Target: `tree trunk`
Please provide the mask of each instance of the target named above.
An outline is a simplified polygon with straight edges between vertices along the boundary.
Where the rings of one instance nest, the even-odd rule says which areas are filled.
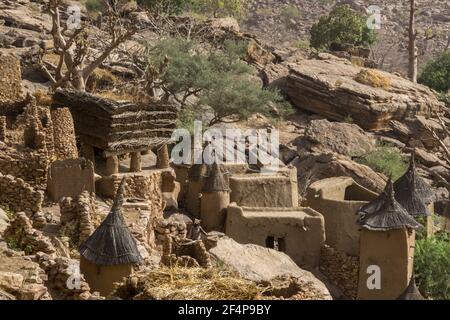
[[[415,13],[416,9],[415,4],[415,0],[410,0],[410,9],[409,32],[409,70],[408,75],[411,81],[415,83],[417,82],[418,55],[417,53],[416,40],[417,34],[415,28]]]

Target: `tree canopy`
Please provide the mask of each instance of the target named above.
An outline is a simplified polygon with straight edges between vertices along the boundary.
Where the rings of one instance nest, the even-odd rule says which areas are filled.
[[[369,29],[367,25],[367,17],[360,14],[347,5],[338,5],[326,16],[322,16],[319,20],[319,22],[313,25],[310,31],[311,37],[311,46],[317,49],[329,49],[330,45],[334,43],[339,44],[350,44],[358,46],[367,46],[371,44],[376,40],[376,36],[374,30]]]

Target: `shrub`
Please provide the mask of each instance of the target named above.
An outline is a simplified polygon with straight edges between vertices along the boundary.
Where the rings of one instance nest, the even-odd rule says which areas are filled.
[[[429,298],[450,300],[450,246],[449,235],[445,233],[441,233],[431,237],[417,240],[415,248],[414,268],[416,277],[417,284],[422,294]]]
[[[149,50],[149,62],[154,65],[156,70],[162,70],[159,75],[160,81],[159,85],[166,95],[174,98],[182,107],[181,122],[185,128],[189,128],[194,120],[205,120],[205,115],[210,114],[207,125],[211,126],[225,120],[237,121],[246,118],[255,113],[259,113],[273,117],[274,109],[283,116],[289,109],[278,92],[267,90],[256,84],[250,79],[253,69],[240,59],[245,53],[247,47],[245,43],[238,43],[231,41],[226,41],[222,50],[206,50],[196,42],[175,38],[170,38],[161,41]],[[270,107],[271,102],[277,103],[275,108]]]
[[[281,9],[280,14],[283,19],[287,21],[292,20],[296,20],[300,18],[301,17],[301,13],[299,9],[295,6],[293,5],[286,5]]]
[[[385,145],[383,145],[378,147],[373,151],[356,158],[359,163],[364,164],[370,167],[374,170],[389,176],[390,174],[394,181],[401,177],[406,171],[408,167],[407,161],[397,148]]]
[[[319,22],[313,25],[310,31],[311,37],[311,47],[318,49],[328,49],[332,43],[343,44],[349,44],[359,46],[367,46],[373,43],[376,38],[375,32],[367,27],[367,17],[363,16],[352,9],[347,5],[337,5],[330,13],[328,16],[322,16],[319,20]]]
[[[171,15],[175,14],[179,14],[183,12],[187,5],[189,5],[191,1],[189,0],[137,0],[137,3],[141,6],[146,8],[152,11],[160,13],[165,13]]]
[[[102,10],[103,6],[103,0],[87,0],[86,3],[86,9],[90,12],[99,12]]]
[[[191,8],[196,12],[206,14],[210,14],[215,17],[223,16],[227,16],[240,17],[244,14],[245,10],[245,0],[191,0]]]
[[[437,91],[443,93],[447,93],[450,88],[450,50],[448,50],[436,59],[431,61],[426,64],[421,73],[419,77],[418,82],[424,84]]]
[[[377,88],[382,88],[386,90],[388,90],[391,84],[390,79],[384,76],[380,73],[375,70],[369,69],[363,69],[356,75],[355,80],[358,82]]]

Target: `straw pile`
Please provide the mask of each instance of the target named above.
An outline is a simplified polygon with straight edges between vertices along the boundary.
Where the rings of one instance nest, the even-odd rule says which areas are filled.
[[[234,272],[220,268],[212,268],[208,269],[198,268],[166,267],[161,267],[150,271],[137,273],[125,279],[125,281],[118,286],[112,296],[128,300],[252,300],[260,298],[264,289],[253,282],[244,279]]]

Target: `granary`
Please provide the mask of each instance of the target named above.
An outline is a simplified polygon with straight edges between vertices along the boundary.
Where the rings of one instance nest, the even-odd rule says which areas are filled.
[[[360,207],[377,198],[377,194],[365,188],[358,184],[351,177],[334,177],[317,181],[310,185],[307,190],[305,205],[323,214],[326,234],[326,244],[351,256],[359,256],[359,248],[360,228],[357,222],[357,212]]]
[[[188,181],[186,197],[185,204],[187,211],[195,217],[200,219],[200,196],[203,184],[203,179],[205,174],[206,166],[203,164],[194,164],[189,168],[188,175]]]
[[[225,224],[226,214],[227,208],[230,203],[230,191],[228,179],[228,172],[224,172],[224,167],[216,162],[210,166],[208,174],[204,182],[201,193],[200,216],[202,223],[202,227],[207,231],[223,231]]]
[[[130,177],[129,189],[127,187],[127,196],[133,196],[139,198],[147,198],[146,194],[150,190],[143,190],[142,185],[150,185],[158,179],[156,171],[169,170],[169,157],[166,145],[169,143],[173,132],[176,128],[177,112],[176,107],[163,102],[150,100],[137,103],[124,101],[116,101],[96,96],[89,93],[66,89],[58,89],[53,96],[54,107],[68,106],[74,119],[75,131],[81,142],[82,152],[83,157],[93,162],[95,171],[101,178],[96,181],[96,192],[101,195],[109,197],[114,196],[116,188],[123,176]],[[154,160],[150,161],[151,155],[147,156],[149,149],[159,156],[154,167]],[[129,154],[130,158],[129,163],[125,162]],[[136,191],[132,194],[128,194],[132,189]]]
[[[295,262],[301,266],[315,267],[319,264],[321,249],[325,241],[325,233],[323,216],[313,209],[297,207],[281,208],[241,207],[235,203],[231,203],[227,210],[227,214],[225,231],[226,235],[238,242],[244,244],[254,244],[284,252]]]
[[[124,200],[125,179],[123,179],[120,185],[111,210],[107,217],[88,239],[80,246],[80,269],[93,291],[98,291],[101,295],[106,296],[113,290],[113,283],[121,281],[125,277],[132,273],[134,266],[142,261],[135,239],[126,225],[122,213],[122,207]]]
[[[363,206],[359,211],[359,222],[362,228],[360,236],[360,263],[358,289],[358,299],[369,300],[385,299],[390,300],[395,299],[401,295],[407,287],[412,276],[415,239],[415,230],[421,226],[395,199],[392,181],[390,178],[383,192],[373,201]]]
[[[411,154],[410,165],[406,173],[394,183],[395,197],[399,204],[403,206],[409,214],[415,218],[423,218],[427,235],[431,235],[433,232],[433,222],[432,215],[434,211],[434,204],[433,202],[434,196],[430,186],[421,178],[417,172],[415,164],[415,153],[414,150]]]
[[[425,300],[424,298],[419,291],[416,285],[414,275],[410,278],[409,284],[405,290],[396,300]]]

